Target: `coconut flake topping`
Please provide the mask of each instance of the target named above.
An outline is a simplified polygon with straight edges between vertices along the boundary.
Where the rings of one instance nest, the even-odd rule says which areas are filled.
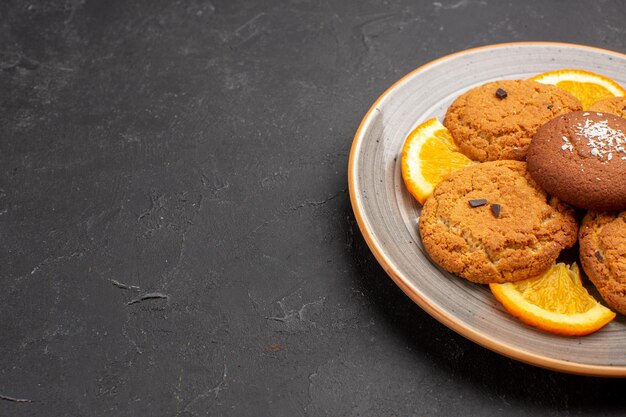
[[[590,153],[594,156],[603,161],[609,161],[613,158],[613,154],[620,154],[622,161],[626,155],[626,134],[622,131],[614,129],[608,126],[607,120],[595,121],[586,118],[585,123],[578,123],[576,127],[576,135],[587,139],[586,146],[590,149]],[[565,147],[569,142],[566,137],[562,137],[567,144],[562,146],[563,150],[567,149],[571,150],[570,146]]]

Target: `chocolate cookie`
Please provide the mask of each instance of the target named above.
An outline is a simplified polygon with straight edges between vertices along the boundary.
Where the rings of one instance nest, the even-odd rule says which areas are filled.
[[[614,97],[602,100],[601,100],[593,104],[589,107],[589,111],[599,112],[612,114],[626,119],[626,97]]]
[[[527,173],[526,163],[518,161],[494,161],[474,165],[452,173],[437,185],[423,207],[419,223],[419,228],[423,244],[430,257],[445,270],[477,283],[500,283],[525,279],[540,274],[554,263],[562,249],[572,246],[577,238],[577,226],[573,209],[546,195]]]
[[[537,183],[549,193],[577,207],[601,211],[619,210],[626,209],[626,133],[626,119],[606,113],[599,113],[586,111],[567,114],[555,118],[540,128],[529,146],[527,158],[528,170]]]
[[[579,100],[569,93],[557,87],[527,80],[506,80],[488,83],[473,89],[458,97],[449,108],[443,123],[449,130],[460,150],[471,159],[481,161],[509,159],[524,160],[528,146],[534,134],[541,125],[558,115],[582,109]]]
[[[623,314],[626,314],[626,212],[596,212],[590,211],[584,218],[579,232],[580,256],[582,267],[609,306]]]

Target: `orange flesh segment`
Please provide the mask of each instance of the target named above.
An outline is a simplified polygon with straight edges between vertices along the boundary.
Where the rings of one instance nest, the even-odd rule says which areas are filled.
[[[579,99],[583,109],[587,109],[594,103],[600,100],[613,97],[614,96],[609,90],[602,86],[597,84],[587,82],[565,81],[561,81],[555,85],[571,93]]]
[[[420,158],[422,161],[422,176],[429,182],[436,185],[447,175],[452,171],[462,168],[468,165],[468,158],[464,155],[458,152],[451,136],[447,130],[438,130],[433,135],[435,139],[426,142],[423,146],[420,153]]]
[[[580,336],[589,334],[598,330],[615,318],[616,314],[596,301],[587,291],[582,284],[578,267],[574,264],[568,268],[563,262],[553,266],[543,274],[538,277],[512,283],[498,284],[489,284],[491,290],[496,299],[503,305],[508,312],[525,323],[551,333],[569,336]]]

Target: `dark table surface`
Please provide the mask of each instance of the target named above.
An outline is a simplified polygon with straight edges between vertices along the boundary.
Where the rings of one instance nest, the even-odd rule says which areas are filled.
[[[0,280],[0,416],[461,416],[625,415],[626,409],[625,381],[572,376],[528,366],[490,352],[447,329],[416,306],[389,279],[368,250],[353,217],[347,189],[347,161],[354,132],[370,105],[390,84],[419,65],[446,54],[484,44],[529,40],[550,40],[585,44],[626,52],[626,6],[623,1],[413,1],[407,0],[293,1],[113,1],[67,0],[63,1],[3,1],[0,5]]]

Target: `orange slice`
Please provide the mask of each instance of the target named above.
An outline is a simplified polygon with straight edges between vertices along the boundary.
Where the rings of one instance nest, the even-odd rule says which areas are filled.
[[[437,119],[433,118],[423,123],[413,130],[405,141],[402,151],[401,159],[402,177],[409,192],[422,204],[431,193],[435,185],[451,172],[467,166],[473,163],[469,158],[459,152],[449,132]]]
[[[551,333],[570,336],[582,336],[596,331],[608,323],[617,315],[596,301],[583,286],[577,264],[573,264],[569,267],[563,263],[558,263],[541,275],[537,277],[511,283],[497,284],[488,284],[491,290],[497,300],[501,302],[508,312],[525,323]]]
[[[535,76],[529,79],[541,83],[554,85],[569,92],[578,98],[582,105],[583,110],[587,110],[592,104],[600,100],[612,97],[620,97],[626,95],[626,90],[610,78],[595,73],[582,70],[570,69],[565,69],[543,73]]]

